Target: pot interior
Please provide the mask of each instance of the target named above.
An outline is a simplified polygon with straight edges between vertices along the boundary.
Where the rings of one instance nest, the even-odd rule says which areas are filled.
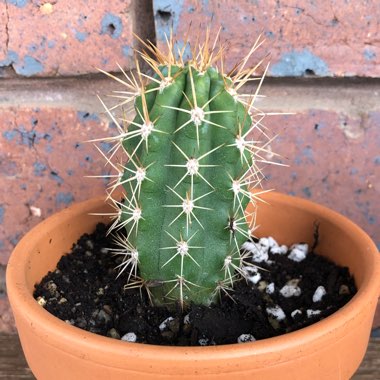
[[[329,258],[339,265],[348,266],[356,281],[359,289],[366,275],[367,267],[364,262],[372,258],[357,254],[364,246],[373,244],[369,238],[357,227],[347,219],[328,209],[298,198],[271,193],[267,193],[263,197],[267,203],[259,202],[256,223],[257,228],[253,232],[254,236],[261,237],[272,236],[281,244],[289,245],[300,242],[306,242],[311,246],[314,240],[314,224],[319,223],[319,240],[316,252]],[[23,246],[23,250],[28,250],[31,255],[28,264],[30,270],[26,272],[27,286],[32,294],[34,286],[47,272],[55,269],[57,263],[62,255],[68,253],[72,247],[82,234],[93,231],[97,223],[102,222],[107,223],[111,221],[108,216],[91,215],[95,213],[105,213],[111,210],[107,204],[98,199],[76,205],[60,213],[54,215],[36,227],[27,235],[33,239],[29,239],[28,246]],[[248,211],[252,211],[254,206],[248,205]],[[356,239],[359,234],[363,235],[361,239]]]

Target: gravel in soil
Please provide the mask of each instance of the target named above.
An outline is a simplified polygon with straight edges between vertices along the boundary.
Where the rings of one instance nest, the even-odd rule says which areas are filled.
[[[35,288],[34,296],[41,306],[54,315],[69,324],[94,333],[125,341],[161,345],[171,345],[186,346],[240,343],[273,337],[305,327],[327,317],[348,302],[356,292],[355,284],[347,269],[337,266],[323,257],[311,252],[300,256],[298,250],[303,244],[293,246],[293,252],[275,245],[268,248],[268,239],[245,243],[246,249],[251,248],[251,257],[261,269],[257,270],[247,267],[250,272],[249,281],[243,280],[237,282],[233,291],[222,295],[219,305],[208,307],[192,305],[186,312],[179,309],[175,312],[162,307],[155,307],[151,305],[146,294],[138,288],[125,288],[126,275],[119,276],[116,268],[122,261],[122,257],[112,255],[104,247],[112,247],[111,238],[106,236],[107,229],[105,225],[99,224],[93,234],[84,234],[73,247],[72,252],[62,257],[55,271],[49,272]]]

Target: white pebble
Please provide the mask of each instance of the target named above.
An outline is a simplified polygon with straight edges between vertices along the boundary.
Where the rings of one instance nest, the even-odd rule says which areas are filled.
[[[245,241],[241,247],[241,249],[248,251],[250,251],[250,252],[254,250],[256,250],[256,244],[250,241],[246,241],[246,243]]]
[[[41,296],[40,295],[37,299],[37,303],[41,306],[45,306],[47,302],[45,298]]]
[[[266,288],[266,293],[269,294],[273,294],[275,289],[275,285],[272,281],[272,283],[268,284]]]
[[[339,295],[350,294],[350,291],[348,286],[344,284],[342,284],[339,289]]]
[[[291,312],[291,317],[294,319],[297,314],[298,316],[298,314],[302,315],[302,314],[301,310],[297,309],[295,309],[295,310]]]
[[[301,288],[296,285],[297,284],[291,283],[287,283],[287,284],[283,286],[280,290],[280,294],[284,297],[287,298],[294,297],[292,296],[298,297],[301,293]]]
[[[209,339],[205,338],[202,338],[198,340],[199,345],[202,346],[207,346],[209,342]]]
[[[277,320],[280,321],[285,319],[286,317],[286,316],[284,312],[280,306],[276,305],[277,306],[265,308],[268,315],[273,317]]]
[[[42,213],[41,214],[41,209],[37,207],[33,206],[30,206],[29,208],[32,215],[37,217],[41,217]]]
[[[278,247],[279,245],[275,239],[273,237],[269,236],[268,239],[268,243],[270,248]]]
[[[137,337],[135,333],[133,332],[129,332],[127,333],[121,337],[121,340],[124,341],[131,342],[133,343],[137,341]]]
[[[323,297],[327,293],[325,288],[322,286],[318,286],[312,298],[312,299],[314,303],[317,302],[321,301]]]
[[[286,245],[283,245],[279,246],[275,246],[270,249],[271,254],[276,254],[283,255],[287,253],[288,251],[288,247]]]
[[[245,278],[255,284],[256,284],[260,281],[261,277],[261,275],[262,274],[258,273],[258,268],[254,266],[244,266],[241,268]]]
[[[183,323],[186,324],[190,324],[190,314],[188,314],[184,316]]]
[[[260,262],[264,262],[268,260],[268,247],[263,247],[260,243],[258,244],[251,242],[245,242],[242,246],[243,249],[250,252],[252,255],[252,261],[255,262],[259,263]]]
[[[270,242],[269,238],[265,237],[261,237],[263,238],[260,238],[258,244],[264,248],[267,248],[267,250],[270,246]]]
[[[248,280],[254,284],[257,284],[261,279],[261,274],[257,272],[255,275],[247,277],[247,281]]]
[[[163,331],[167,329],[168,325],[174,318],[173,317],[169,317],[165,319],[159,326],[160,331]]]
[[[295,244],[291,246],[290,250],[290,254],[288,256],[289,259],[294,261],[299,262],[303,261],[306,257],[308,252],[308,244],[306,243],[298,243],[300,244]]]
[[[256,266],[248,265],[246,266],[242,266],[242,268],[241,268],[243,272],[247,275],[252,274],[256,274],[258,272],[258,268]]]
[[[243,343],[256,341],[256,340],[253,335],[249,334],[242,334],[237,338],[237,342],[239,343]]]
[[[307,317],[309,318],[315,315],[319,315],[321,312],[320,310],[316,310],[308,309],[307,312]]]

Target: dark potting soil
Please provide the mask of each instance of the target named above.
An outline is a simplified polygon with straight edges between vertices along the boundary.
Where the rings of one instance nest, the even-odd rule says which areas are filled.
[[[74,246],[71,253],[62,257],[54,272],[49,272],[35,288],[34,296],[45,309],[65,322],[91,332],[118,339],[158,345],[199,345],[226,344],[263,339],[279,335],[305,327],[327,317],[348,302],[356,292],[355,284],[347,269],[337,266],[321,256],[309,252],[304,260],[298,262],[288,258],[288,254],[272,254],[270,249],[268,258],[269,262],[261,262],[257,265],[266,270],[259,270],[259,280],[253,276],[253,282],[244,280],[237,282],[233,291],[222,295],[220,304],[212,307],[192,306],[187,310],[174,312],[162,307],[152,307],[144,291],[137,288],[125,289],[126,275],[117,277],[118,271],[115,267],[121,263],[123,257],[110,254],[105,248],[113,245],[111,238],[106,236],[107,227],[99,223],[94,234],[84,234]],[[315,298],[318,287],[323,297],[319,300]]]

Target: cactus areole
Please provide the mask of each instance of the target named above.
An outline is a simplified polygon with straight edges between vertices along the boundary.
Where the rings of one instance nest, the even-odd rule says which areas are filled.
[[[119,164],[107,156],[108,162],[117,172],[108,190],[110,200],[115,208],[114,220],[111,229],[118,247],[112,252],[124,255],[119,274],[126,277],[127,286],[144,287],[155,305],[179,305],[183,307],[191,303],[208,305],[218,300],[220,292],[231,290],[235,281],[247,276],[250,268],[245,255],[240,253],[240,247],[249,236],[255,216],[246,214],[247,203],[255,201],[250,189],[259,185],[263,178],[260,168],[261,163],[266,162],[264,157],[268,143],[267,135],[260,127],[264,114],[256,109],[255,103],[264,75],[256,80],[255,90],[249,96],[238,93],[243,84],[252,78],[260,64],[246,69],[246,63],[261,43],[258,39],[245,59],[227,74],[223,72],[223,47],[217,49],[210,45],[208,36],[203,45],[192,51],[192,58],[185,61],[185,48],[175,52],[173,38],[168,39],[168,53],[163,53],[151,44],[145,44],[145,50],[139,53],[154,73],[150,76],[142,73],[137,63],[137,74],[126,75],[123,79],[109,75],[126,86],[127,90],[116,95],[124,99],[118,104],[121,108],[131,102],[136,116],[130,121],[125,115],[119,118],[102,103],[119,130],[119,135],[104,140],[116,142],[109,153],[113,158],[123,156],[123,161]],[[123,201],[114,197],[115,189],[121,185],[124,189]],[[253,141],[251,136],[255,130],[260,132],[261,140]],[[119,233],[123,227],[127,233]]]

